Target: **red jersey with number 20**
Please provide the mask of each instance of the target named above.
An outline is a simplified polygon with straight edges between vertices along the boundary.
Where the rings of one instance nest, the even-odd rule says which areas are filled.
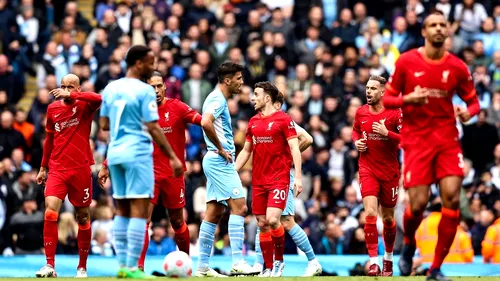
[[[158,123],[170,144],[175,154],[183,162],[184,171],[186,170],[185,161],[186,129],[186,124],[190,123],[200,125],[201,119],[201,115],[184,103],[176,99],[166,98],[164,104],[159,106],[158,109],[159,118]],[[173,171],[170,165],[169,158],[163,153],[158,145],[154,142],[154,149],[153,156],[155,177],[164,177],[173,176]]]
[[[401,55],[396,63],[395,70],[386,87],[386,95],[394,96],[405,95],[414,92],[416,87],[426,88],[429,92],[428,104],[416,105],[406,104],[402,106],[403,113],[402,144],[417,144],[421,141],[431,142],[438,141],[458,141],[458,133],[452,97],[456,92],[468,105],[477,99],[472,77],[465,63],[455,56],[446,52],[441,60],[435,61],[428,59],[423,53],[423,48],[409,51]]]
[[[394,177],[399,177],[399,170],[398,151],[400,139],[399,132],[401,128],[402,117],[402,113],[400,109],[385,109],[378,113],[371,113],[368,105],[363,105],[356,112],[353,128],[353,140],[365,139],[367,150],[360,153],[359,162],[359,169],[362,170],[364,169],[370,171],[378,180],[387,181],[394,179]],[[373,131],[372,127],[374,122],[383,123],[389,132],[388,136],[383,136]]]
[[[246,136],[246,141],[252,143],[253,158],[252,159],[252,185],[283,185],[288,186],[290,182],[290,172],[292,165],[292,157],[288,142],[289,139],[297,137],[297,133],[293,122],[289,115],[280,110],[268,116],[262,116],[260,113],[251,118],[248,125]]]
[[[94,112],[100,107],[100,100],[93,102],[89,102],[77,100],[71,105],[64,104],[62,100],[58,100],[49,105],[47,112],[47,117],[46,132],[54,134],[53,141],[53,149],[49,161],[49,170],[68,170],[90,166],[94,164],[94,160],[89,141]]]

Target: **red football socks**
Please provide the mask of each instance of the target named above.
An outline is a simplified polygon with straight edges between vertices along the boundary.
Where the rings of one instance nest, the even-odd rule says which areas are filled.
[[[79,251],[79,263],[78,268],[85,268],[86,270],[88,256],[89,254],[92,235],[90,221],[89,221],[84,225],[78,225],[78,233],[77,240]]]
[[[364,227],[365,237],[366,246],[368,251],[369,257],[378,257],[378,233],[376,225],[377,220],[377,216],[367,216],[366,218],[366,222]]]
[[[175,234],[174,239],[180,251],[182,251],[189,255],[190,249],[190,235],[189,230],[185,222],[184,222],[180,228],[178,229],[174,229]]]
[[[273,229],[271,230],[271,234],[274,245],[274,259],[277,261],[283,261],[284,250],[285,236],[284,226],[281,224],[280,225],[277,229]]]
[[[273,268],[274,246],[273,239],[271,235],[271,232],[260,232],[259,237],[260,241],[260,245],[264,261],[264,268],[271,269]]]
[[[410,206],[408,205],[406,208],[404,215],[404,244],[409,245],[416,245],[415,236],[415,234],[423,218],[423,215],[415,216],[412,213]]]
[[[145,236],[144,243],[142,251],[138,261],[138,268],[142,270],[144,270],[145,259],[147,251],[149,244],[149,238],[150,240],[149,233],[149,227],[150,223],[148,222],[146,223]]]
[[[45,211],[44,228],[44,243],[46,259],[48,264],[55,267],[55,254],[58,241],[58,230],[57,226],[58,217],[58,213],[50,209]]]
[[[459,210],[454,210],[448,209],[443,207],[441,212],[442,216],[440,222],[438,226],[438,237],[437,244],[435,250],[435,254],[433,262],[430,269],[440,269],[443,262],[449,252],[450,247],[451,247],[454,240],[459,222]]]
[[[384,222],[383,236],[384,240],[385,250],[386,253],[392,253],[393,251],[395,241],[396,233],[396,225],[394,220],[389,224],[388,224]]]

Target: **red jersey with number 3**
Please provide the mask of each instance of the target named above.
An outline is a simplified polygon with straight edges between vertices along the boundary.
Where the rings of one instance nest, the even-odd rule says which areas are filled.
[[[378,113],[372,113],[369,109],[369,105],[362,105],[356,112],[353,128],[353,140],[365,139],[367,150],[359,153],[359,170],[365,169],[371,172],[378,180],[387,181],[394,179],[394,177],[399,177],[399,163],[398,159],[399,139],[397,140],[391,136],[383,136],[374,132],[372,127],[375,122],[384,124],[390,134],[399,134],[401,127],[402,117],[402,113],[400,109],[385,109]]]
[[[248,125],[246,136],[246,141],[252,143],[253,158],[252,159],[252,185],[282,185],[289,186],[290,182],[290,172],[292,165],[292,157],[288,142],[289,139],[297,137],[295,126],[290,116],[279,110],[268,116],[264,116],[258,114],[251,118]]]
[[[195,123],[199,124],[201,120],[201,115],[186,104],[176,99],[166,98],[164,104],[159,106],[158,109],[159,118],[158,123],[170,144],[175,154],[183,162],[184,171],[186,170],[185,159],[186,131],[186,124],[191,123]],[[154,149],[153,156],[155,177],[164,177],[173,176],[173,171],[170,165],[169,158],[163,153],[158,145],[154,142]]]
[[[92,104],[85,101],[77,100],[71,105],[64,104],[63,101],[58,100],[49,105],[47,112],[47,118],[46,131],[54,134],[53,143],[53,148],[49,162],[49,170],[70,170],[84,167],[88,167],[94,164],[94,160],[89,141],[94,112],[99,108],[100,104]]]
[[[402,144],[417,144],[421,141],[458,141],[458,133],[452,97],[456,93],[465,101],[477,98],[472,78],[468,68],[463,61],[452,54],[446,52],[441,60],[435,61],[428,59],[423,53],[423,48],[409,51],[401,55],[396,63],[395,70],[386,87],[386,95],[398,96],[401,94],[406,95],[413,92],[417,86],[428,89],[430,95],[427,104],[421,105],[414,105],[406,104],[402,106],[403,113]]]

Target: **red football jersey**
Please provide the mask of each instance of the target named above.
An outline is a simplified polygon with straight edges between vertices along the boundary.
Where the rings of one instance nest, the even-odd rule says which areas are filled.
[[[359,163],[359,169],[366,169],[372,172],[377,179],[384,181],[392,180],[394,177],[399,175],[399,171],[398,150],[400,139],[398,135],[401,128],[402,117],[402,113],[400,109],[385,109],[378,113],[371,113],[368,105],[362,105],[356,112],[353,128],[353,140],[364,139],[367,147],[367,151],[360,152]],[[374,122],[383,123],[389,132],[389,136],[383,136],[377,133],[373,132],[372,126]]]
[[[46,131],[54,134],[53,141],[53,148],[48,162],[49,169],[60,170],[69,170],[84,167],[88,167],[94,164],[94,160],[89,141],[94,112],[100,107],[100,102],[89,102],[81,100],[75,100],[74,104],[68,105],[58,100],[49,105],[47,112],[47,118]]]
[[[176,99],[166,98],[164,104],[159,106],[158,109],[159,118],[158,123],[165,135],[177,157],[182,161],[185,171],[186,169],[185,162],[186,124],[189,123],[200,125],[201,119],[201,115],[184,103]],[[169,158],[163,153],[158,145],[154,142],[154,149],[153,156],[155,177],[162,177],[173,176],[173,171],[170,165]]]
[[[476,93],[471,75],[465,63],[452,54],[446,53],[440,61],[429,60],[423,53],[423,49],[414,49],[401,55],[396,64],[395,70],[386,87],[386,95],[393,96],[406,95],[414,91],[417,86],[428,89],[430,94],[427,104],[419,105],[404,104],[402,108],[404,116],[402,130],[403,144],[416,144],[421,141],[458,141],[458,131],[456,127],[456,120],[452,98],[456,92],[468,105],[474,103],[477,99]],[[478,112],[471,112],[472,116]],[[386,103],[386,108],[390,106]]]
[[[252,143],[253,158],[252,159],[252,183],[255,185],[289,185],[290,181],[290,172],[292,165],[292,158],[288,140],[298,136],[291,117],[279,109],[278,111],[268,116],[263,117],[260,113],[251,118],[248,125],[246,136],[246,141]]]

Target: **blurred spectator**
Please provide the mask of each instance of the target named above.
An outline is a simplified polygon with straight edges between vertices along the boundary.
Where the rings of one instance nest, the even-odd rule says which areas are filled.
[[[163,225],[152,225],[153,232],[150,238],[150,243],[147,251],[147,255],[160,255],[164,256],[171,252],[176,250],[176,246],[175,242],[171,236],[167,232],[167,227]]]
[[[36,254],[42,254],[43,244],[43,213],[38,208],[38,206],[34,197],[25,197],[23,200],[21,209],[11,217],[10,222],[11,231],[15,238],[15,252],[17,255]]]

